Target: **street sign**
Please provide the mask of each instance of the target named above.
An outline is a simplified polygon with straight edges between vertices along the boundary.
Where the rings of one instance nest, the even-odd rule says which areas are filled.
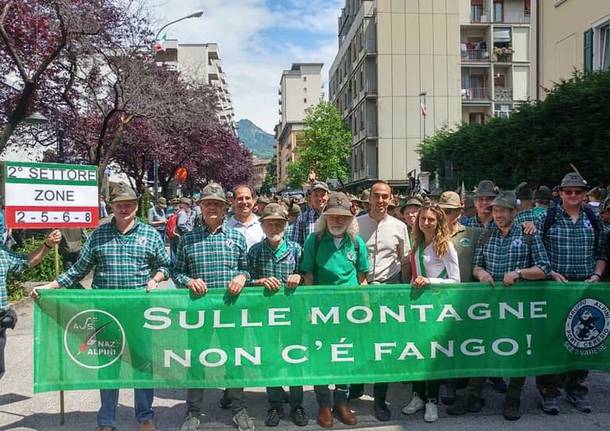
[[[5,218],[7,227],[18,229],[75,228],[97,227],[99,219],[98,175],[96,166],[47,163],[3,162],[3,170],[5,205]]]

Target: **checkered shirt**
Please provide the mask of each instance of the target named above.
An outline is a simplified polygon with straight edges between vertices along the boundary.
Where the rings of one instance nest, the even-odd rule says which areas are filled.
[[[96,229],[83,247],[76,263],[56,279],[61,287],[67,287],[85,278],[90,271],[94,269],[92,288],[97,289],[141,289],[146,288],[148,282],[159,270],[166,278],[169,276],[170,260],[160,236],[152,226],[142,223],[136,218],[134,226],[127,232],[122,234],[118,231],[114,220]]]
[[[6,281],[8,273],[13,272],[11,273],[21,272],[29,268],[28,256],[24,254],[16,253],[12,251],[4,246],[0,246],[0,312],[8,310],[9,306],[8,299],[8,292],[6,284]]]
[[[308,209],[302,212],[296,220],[293,228],[291,240],[303,247],[305,241],[310,234],[314,232],[316,223],[320,216],[318,212],[312,208],[308,208]]]
[[[549,258],[552,270],[557,272],[571,281],[585,280],[595,271],[596,260],[607,260],[605,248],[606,240],[602,232],[596,246],[594,229],[586,214],[581,210],[578,220],[574,223],[562,207],[557,208],[555,221],[543,237],[544,244]],[[542,235],[547,212],[545,210],[536,221],[537,228]]]
[[[480,228],[485,230],[485,226],[479,220],[477,215],[473,216],[474,217],[469,218],[467,223],[466,226]],[[489,223],[488,227],[490,228],[494,226],[495,226],[495,224],[493,220]]]
[[[548,275],[550,268],[549,260],[541,238],[539,234],[533,235],[529,238],[523,232],[523,227],[514,223],[508,234],[504,237],[495,225],[491,230],[488,237],[484,234],[475,251],[474,266],[482,268],[491,274],[494,280],[501,281],[506,273],[519,269],[525,269],[536,265]]]
[[[533,209],[529,209],[521,212],[517,214],[516,218],[514,220],[514,224],[521,226],[522,226],[524,222],[535,222],[536,218]]]
[[[206,284],[208,288],[227,288],[230,281],[238,275],[245,275],[248,282],[250,278],[247,263],[247,248],[245,236],[241,232],[227,227],[225,223],[212,233],[207,225],[199,226],[189,233],[182,237],[178,246],[176,262],[173,271],[173,275],[179,287],[186,287],[191,279],[202,279]]]
[[[283,283],[285,283],[290,275],[299,273],[300,262],[302,255],[302,249],[300,245],[286,238],[281,246],[286,248],[278,255],[269,245],[266,239],[264,239],[253,246],[248,253],[248,261],[249,269],[253,279],[257,279],[269,277],[275,277]]]

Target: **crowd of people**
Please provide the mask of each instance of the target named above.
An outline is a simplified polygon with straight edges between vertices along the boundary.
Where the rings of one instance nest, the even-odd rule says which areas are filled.
[[[209,289],[224,289],[236,296],[247,286],[261,286],[272,292],[304,285],[349,286],[372,284],[410,284],[414,288],[472,281],[509,286],[524,280],[586,281],[592,283],[608,279],[607,263],[610,229],[610,199],[603,200],[599,188],[593,197],[584,179],[577,173],[568,173],[554,191],[544,185],[532,191],[526,183],[513,190],[499,190],[490,179],[480,182],[473,194],[447,192],[397,197],[388,183],[379,180],[358,197],[331,191],[325,182],[314,182],[302,200],[258,197],[248,185],[239,185],[227,194],[220,184],[208,183],[195,203],[187,197],[169,203],[175,210],[168,212],[167,200],[159,198],[148,213],[148,224],[137,219],[138,197],[127,185],[115,188],[108,201],[114,219],[92,232],[73,265],[54,281],[35,289],[31,296],[37,299],[42,289],[71,287],[93,270],[93,288],[154,289],[170,276],[179,288],[189,289],[194,295],[204,295]],[[481,412],[484,403],[483,388],[488,378],[412,381],[412,396],[401,411],[408,416],[423,410],[426,423],[438,420],[439,402],[446,404],[450,416]],[[568,373],[536,376],[543,412],[556,416],[560,411],[560,388],[564,388],[567,400],[582,412],[591,412],[585,370],[575,370]],[[358,422],[348,403],[364,394],[364,384],[316,385],[314,389],[318,407],[316,422],[323,428],[333,428],[335,419],[348,426]],[[303,405],[303,387],[267,387],[269,406],[265,426],[276,427],[285,416],[284,403],[290,404],[289,420],[301,427],[309,422]],[[511,377],[507,384],[501,377],[488,377],[496,389],[506,394],[502,413],[507,420],[520,419],[520,399],[525,377]],[[219,404],[232,411],[234,425],[241,431],[254,430],[254,423],[248,412],[243,388],[227,388]],[[8,271],[18,271],[34,263],[62,236],[55,231],[31,258],[4,251],[0,257],[3,283]],[[135,414],[141,431],[154,430],[153,389],[135,389]],[[199,428],[204,412],[203,389],[193,388],[186,392],[186,416],[181,431],[193,431]],[[118,390],[102,390],[97,431],[113,431],[115,426]],[[374,415],[380,422],[392,419],[386,400],[389,383],[379,382],[373,385]],[[10,313],[6,296],[0,296],[0,310]],[[0,353],[5,340],[5,329],[0,329]],[[0,374],[4,365],[0,354]]]

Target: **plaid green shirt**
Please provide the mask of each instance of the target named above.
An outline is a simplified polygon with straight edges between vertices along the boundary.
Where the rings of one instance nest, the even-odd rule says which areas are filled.
[[[27,255],[14,252],[4,246],[0,246],[0,312],[8,310],[9,306],[8,297],[8,293],[6,283],[8,273],[21,272],[29,268],[29,261]]]
[[[283,283],[286,283],[288,276],[299,273],[300,263],[302,252],[300,245],[288,239],[284,239],[277,250],[273,250],[269,245],[266,239],[265,239],[253,245],[248,253],[248,265],[253,279],[257,279],[269,277],[275,277]]]
[[[533,209],[529,209],[521,212],[517,214],[516,218],[514,220],[514,224],[521,226],[527,221],[528,222],[535,222],[536,218]]]
[[[523,227],[514,223],[507,236],[503,236],[500,230],[494,226],[491,230],[488,237],[484,234],[475,251],[474,266],[482,268],[491,274],[494,280],[501,281],[506,273],[519,269],[525,269],[536,265],[547,275],[550,271],[550,265],[544,245],[539,234],[533,235],[529,238],[523,232]]]
[[[470,227],[474,227],[483,229],[487,229],[486,228],[481,221],[480,223],[478,216],[476,215],[470,218],[469,218],[466,226]],[[488,225],[488,229],[496,225],[495,224],[493,220],[491,220]]]
[[[314,208],[308,208],[300,214],[294,223],[293,226],[290,239],[295,242],[302,246],[304,245],[305,241],[310,234],[314,232],[315,228],[315,225],[321,214],[321,211],[319,214]]]
[[[223,224],[215,232],[211,232],[207,225],[197,227],[191,232],[182,237],[178,246],[176,262],[173,271],[174,278],[179,286],[185,288],[190,280],[200,278],[206,283],[208,288],[227,288],[230,281],[237,275],[245,275],[248,282],[250,278],[247,263],[247,250],[246,239],[242,233]]]
[[[79,258],[75,264],[56,279],[61,287],[67,287],[85,278],[90,271],[94,269],[92,288],[97,289],[139,289],[146,288],[148,281],[157,272],[162,272],[167,279],[169,275],[170,259],[159,234],[152,226],[143,223],[136,219],[135,224],[128,232],[122,234],[117,230],[114,220],[96,229],[81,250]]]
[[[558,207],[556,214],[555,221],[544,235],[543,240],[550,262],[552,270],[559,273],[571,281],[583,280],[589,277],[594,271],[597,260],[606,260],[605,241],[604,235],[600,233],[600,237],[595,247],[595,234],[594,229],[586,214],[581,210],[578,220],[574,223],[562,207]],[[542,235],[547,212],[545,211],[538,219],[536,225]]]

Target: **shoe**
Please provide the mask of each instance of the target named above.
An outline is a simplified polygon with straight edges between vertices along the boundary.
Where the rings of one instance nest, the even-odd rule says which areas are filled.
[[[268,414],[266,419],[265,421],[265,425],[269,427],[274,427],[279,425],[280,421],[280,420],[284,418],[284,413],[283,409],[272,408],[268,410]]]
[[[225,388],[222,398],[219,400],[219,404],[220,408],[225,409],[230,409],[232,406],[232,399],[228,396],[228,392]]]
[[[348,400],[358,399],[361,398],[364,394],[364,388],[365,390],[364,384],[353,384],[349,386]]]
[[[503,415],[506,420],[511,421],[515,421],[520,419],[520,398],[512,397],[506,397],[503,408]]]
[[[155,426],[153,420],[145,420],[147,421],[140,422],[138,425],[138,431],[155,431]]]
[[[321,407],[319,410],[317,418],[317,423],[323,428],[324,428],[328,429],[333,428],[334,424],[333,421],[334,423],[332,412],[330,408],[328,407]]]
[[[185,421],[182,425],[180,429],[180,431],[197,431],[200,425],[200,418],[197,416],[192,415],[188,415]]]
[[[385,401],[379,401],[375,400],[374,405],[374,414],[377,419],[382,422],[390,421],[391,417],[391,413]]]
[[[576,409],[584,413],[592,413],[592,407],[587,397],[583,395],[578,395],[566,394],[567,401],[571,403]]]
[[[456,399],[456,389],[454,381],[449,381],[445,383],[444,388],[444,392],[445,392],[443,396],[441,396],[441,400],[444,405],[452,405],[455,403]]]
[[[429,423],[438,421],[438,409],[437,400],[432,400],[434,401],[430,401],[426,402],[425,406],[424,421]]]
[[[333,410],[334,412],[342,423],[349,426],[357,425],[357,417],[353,413],[347,406],[345,403],[340,405],[336,405]]]
[[[253,421],[249,416],[246,409],[241,409],[235,414],[234,414],[232,419],[234,424],[236,425],[239,431],[255,431],[255,425]]]
[[[558,415],[560,411],[558,401],[558,396],[543,396],[541,407],[542,411],[547,414],[552,415]]]
[[[301,427],[309,425],[308,424],[308,419],[303,407],[299,406],[293,409],[290,416],[294,424]]]
[[[412,415],[418,412],[419,411],[424,410],[425,406],[425,402],[421,399],[417,393],[414,393],[413,396],[412,400],[402,409],[402,413],[406,415]]]
[[[507,385],[503,378],[497,377],[490,377],[489,380],[493,388],[498,392],[502,394],[506,394],[508,389]]]
[[[463,397],[457,397],[456,402],[452,405],[447,408],[446,412],[450,415],[463,415],[469,412],[476,413],[481,412],[484,404],[484,400],[472,394],[468,394]]]

